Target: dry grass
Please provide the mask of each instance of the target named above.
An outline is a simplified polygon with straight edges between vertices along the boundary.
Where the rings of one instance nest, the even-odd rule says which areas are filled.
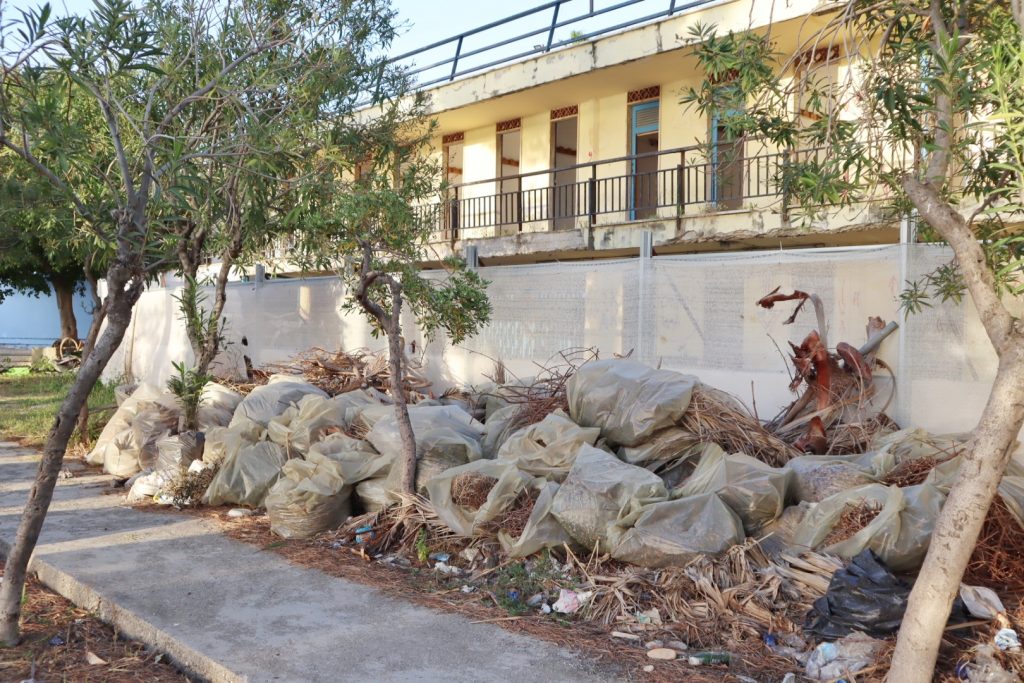
[[[924,482],[924,481],[939,462],[933,457],[928,456],[905,461],[893,468],[880,482],[888,486],[895,485],[901,487],[915,486]]]
[[[76,683],[136,683],[143,681],[154,683],[184,683],[190,680],[165,661],[155,661],[156,653],[147,652],[142,644],[124,639],[112,628],[40,584],[33,576],[27,582],[26,600],[22,607],[22,644],[14,648],[0,648],[0,681],[15,682],[32,678],[41,682],[72,681]],[[88,664],[87,652],[107,662],[103,664]]]
[[[1001,497],[997,495],[988,513],[964,577],[966,583],[986,586],[995,590],[1004,600],[1010,597],[1024,597],[1024,530]]]
[[[198,506],[203,495],[219,469],[215,464],[198,472],[181,472],[170,485],[169,489],[174,505],[181,507]]]
[[[878,515],[883,508],[874,501],[863,500],[856,503],[850,503],[845,506],[838,520],[822,543],[822,547],[827,547],[848,540],[870,524]]]
[[[729,394],[705,385],[699,385],[694,389],[690,403],[680,423],[681,427],[698,436],[701,441],[717,443],[727,451],[744,453],[774,466],[784,466],[791,458],[801,455],[794,447],[766,430],[756,418],[749,414],[740,402]]]
[[[497,530],[503,530],[513,538],[518,539],[524,532],[537,500],[538,493],[531,490],[524,490],[517,497],[514,502],[492,522],[493,528]]]
[[[493,477],[473,472],[466,472],[453,477],[451,484],[451,496],[453,503],[471,510],[477,510],[485,504],[490,493],[498,480]]]

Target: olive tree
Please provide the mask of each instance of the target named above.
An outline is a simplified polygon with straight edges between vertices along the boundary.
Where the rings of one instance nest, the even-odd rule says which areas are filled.
[[[0,641],[11,645],[19,640],[20,602],[27,564],[38,539],[70,435],[87,396],[123,338],[145,283],[177,262],[178,247],[194,238],[179,229],[201,195],[204,168],[231,160],[241,166],[279,152],[281,139],[238,124],[234,115],[219,119],[221,109],[250,112],[254,122],[289,112],[297,105],[282,95],[282,74],[307,74],[302,86],[323,91],[336,104],[361,97],[350,89],[349,70],[377,67],[362,62],[389,40],[393,13],[386,0],[325,4],[308,0],[280,3],[262,0],[195,1],[155,0],[136,6],[125,0],[98,0],[90,14],[52,20],[49,5],[11,19],[0,15],[0,146],[51,185],[93,238],[107,249],[103,309],[106,323],[58,411],[7,562],[0,594]],[[345,109],[327,105],[291,120],[312,131],[322,118]]]
[[[920,220],[922,238],[948,243],[955,259],[917,282],[908,283],[901,302],[910,311],[970,294],[999,362],[995,381],[934,531],[930,548],[915,584],[901,629],[888,680],[900,683],[931,680],[941,636],[962,576],[1024,421],[1024,329],[1007,304],[1021,294],[1021,237],[1017,228],[1024,213],[1024,18],[1019,0],[1009,4],[992,1],[942,3],[937,0],[849,0],[840,4],[794,55],[779,55],[765,33],[720,34],[712,27],[697,27],[693,49],[706,73],[704,83],[683,95],[685,103],[721,117],[722,122],[738,139],[757,136],[786,149],[817,148],[818,154],[796,155],[779,177],[790,201],[810,216],[875,199],[888,206],[893,221],[907,215]],[[819,78],[803,66],[818,53],[851,57],[852,67],[844,78]]]
[[[374,336],[384,334],[388,343],[390,387],[403,449],[400,466],[402,489],[409,494],[415,492],[416,446],[403,383],[404,350],[402,315],[407,310],[428,341],[443,331],[449,343],[457,343],[474,334],[489,321],[491,309],[482,278],[457,258],[446,259],[441,270],[429,275],[420,268],[437,225],[437,209],[441,200],[441,172],[429,151],[433,128],[423,96],[413,93],[402,72],[390,72],[373,100],[350,125],[333,129],[322,153],[318,185],[306,195],[303,210],[294,214],[296,257],[311,270],[336,270],[347,287],[345,310],[361,313],[370,321]]]

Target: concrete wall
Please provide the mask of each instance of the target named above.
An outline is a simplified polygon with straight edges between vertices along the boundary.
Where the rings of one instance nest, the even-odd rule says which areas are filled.
[[[46,346],[58,339],[61,333],[59,315],[56,302],[51,294],[36,296],[21,294],[16,294],[4,300],[0,307],[0,344],[15,345]],[[75,296],[75,312],[79,335],[84,338],[91,323],[91,300],[83,292]]]
[[[529,376],[567,347],[597,347],[603,357],[629,353],[645,362],[698,375],[703,381],[731,392],[768,419],[790,401],[788,369],[780,352],[816,326],[809,306],[792,326],[782,325],[792,308],[784,304],[770,312],[755,307],[756,300],[777,286],[819,293],[825,305],[830,346],[842,340],[857,345],[863,342],[868,316],[899,320],[897,297],[902,282],[925,274],[951,258],[947,249],[923,246],[887,247],[680,256],[483,268],[494,310],[490,325],[475,338],[456,348],[438,340],[426,347],[425,356],[439,390],[451,384],[479,382],[499,358],[518,376]],[[899,422],[942,432],[970,429],[978,418],[997,366],[972,305],[937,305],[911,318],[882,347],[881,356],[893,369],[897,378],[889,412]],[[230,345],[220,360],[224,370],[241,368],[243,353],[257,365],[282,360],[309,347],[383,348],[383,342],[371,338],[366,320],[343,311],[344,291],[336,278],[231,285],[226,312]],[[129,336],[108,368],[107,377],[129,374],[153,382],[163,382],[171,370],[171,361],[188,357],[188,345],[169,290],[153,289],[142,296]],[[406,322],[406,341],[421,341],[411,321]],[[886,398],[894,387],[881,375],[880,385]]]

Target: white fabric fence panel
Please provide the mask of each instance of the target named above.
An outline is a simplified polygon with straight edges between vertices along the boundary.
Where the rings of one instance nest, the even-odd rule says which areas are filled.
[[[809,303],[792,326],[782,325],[796,304],[784,303],[767,312],[754,303],[778,285],[784,293],[796,289],[818,294],[825,305],[828,343],[863,344],[868,316],[901,321],[897,297],[904,282],[918,278],[951,259],[949,249],[920,245],[680,256],[482,268],[494,310],[490,324],[480,334],[455,348],[441,338],[427,345],[411,320],[405,322],[407,344],[426,357],[430,374],[440,387],[483,381],[499,359],[517,376],[529,378],[561,351],[575,347],[596,347],[604,358],[631,352],[645,362],[698,375],[704,381],[735,394],[766,420],[793,399],[788,390],[788,341],[798,343],[817,323]],[[884,343],[880,356],[897,376],[895,396],[887,411],[899,422],[938,431],[968,430],[976,423],[995,372],[996,360],[971,303],[937,303],[902,322],[901,329]],[[384,349],[384,340],[373,339],[363,316],[343,310],[345,289],[335,277],[231,284],[225,313],[230,344],[218,361],[223,371],[242,372],[244,355],[257,367],[312,347]],[[128,336],[106,373],[107,379],[125,375],[161,384],[172,373],[171,360],[189,359],[190,353],[172,290],[154,289],[144,293]]]

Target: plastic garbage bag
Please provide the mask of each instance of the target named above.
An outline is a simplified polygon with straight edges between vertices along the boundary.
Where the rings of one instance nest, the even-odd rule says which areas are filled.
[[[456,406],[427,406],[418,409],[410,408],[410,416],[416,443],[417,458],[416,491],[422,494],[428,481],[446,470],[481,458],[480,438],[484,426]],[[394,465],[402,460],[403,450],[397,421],[393,414],[378,420],[365,438],[382,456],[386,456],[392,464],[386,480],[390,491],[400,491],[402,468]]]
[[[578,452],[581,445],[585,444],[593,446],[599,435],[600,429],[579,427],[560,410],[547,415],[542,421],[517,431],[503,443],[497,454],[498,459],[514,461],[520,470],[531,475],[561,482],[566,477]]]
[[[204,505],[216,506],[228,503],[249,506],[255,508],[262,507],[268,491],[278,478],[287,459],[281,447],[271,442],[262,442],[249,446],[245,446],[225,459],[201,499]]]
[[[235,453],[243,447],[253,445],[256,441],[250,440],[244,432],[234,431],[226,427],[214,427],[204,433],[204,442],[202,458],[205,463],[213,465],[221,463],[229,456]]]
[[[370,512],[377,512],[398,501],[391,484],[386,476],[367,479],[357,484],[355,488],[356,495],[365,511]]]
[[[127,399],[133,394],[138,387],[138,384],[132,383],[128,384],[122,384],[114,388],[115,402],[118,407],[122,406]]]
[[[345,405],[332,399],[314,394],[307,394],[301,398],[296,405],[287,409],[281,414],[271,419],[267,426],[267,439],[283,447],[287,456],[291,458],[302,456],[308,452],[311,445],[325,436],[329,429],[340,430],[346,426]]]
[[[498,460],[478,460],[445,471],[426,483],[427,496],[441,521],[453,531],[461,536],[470,537],[478,534],[484,526],[509,506],[530,481],[529,475],[520,472],[514,462]],[[476,475],[493,478],[495,481],[482,505],[476,510],[457,504],[452,498],[452,483],[461,475]]]
[[[530,556],[545,548],[561,547],[566,544],[571,546],[576,544],[552,513],[553,501],[560,487],[558,483],[536,479],[530,485],[536,496],[529,518],[520,535],[516,537],[506,529],[499,528],[498,539],[507,555],[512,558],[520,558]]]
[[[177,403],[173,396],[159,388],[148,384],[142,384],[131,393],[114,413],[102,431],[93,449],[85,459],[91,464],[104,466],[105,471],[117,477],[127,478],[140,471],[139,456],[142,446],[139,440],[140,436],[147,442],[151,436],[154,440],[162,435],[163,429],[152,434],[142,431],[142,420],[138,430],[133,430],[133,423],[140,414],[158,405],[168,411],[177,410]],[[152,415],[147,413],[142,419],[153,424]],[[155,460],[155,448],[151,456]],[[175,416],[174,427],[178,423]]]
[[[723,502],[739,516],[747,532],[752,534],[781,515],[786,503],[790,477],[790,473],[787,469],[773,467],[745,454],[726,454],[717,444],[705,444],[696,469],[689,479],[671,493],[671,498],[683,498],[704,493],[717,493]]]
[[[554,497],[552,513],[566,531],[587,550],[597,546],[606,551],[610,549],[608,545],[608,535],[611,526],[639,513],[644,506],[666,500],[668,493],[661,479],[648,470],[625,463],[609,453],[587,445],[582,445],[566,479]]]
[[[225,427],[230,423],[235,411],[242,400],[242,395],[231,389],[215,382],[209,382],[204,387],[198,412],[198,426],[200,431],[206,431],[215,427]]]
[[[170,470],[174,472],[178,472],[189,467],[193,461],[202,458],[205,445],[205,434],[201,432],[195,432],[189,431],[173,436],[168,436],[158,440],[156,444],[158,453],[153,470]]]
[[[631,527],[623,531],[614,531],[610,542],[612,556],[616,559],[643,566],[656,568],[683,565],[702,554],[712,555],[720,553],[741,542],[745,537],[741,520],[716,493],[705,493],[646,506]]]
[[[310,538],[323,531],[338,527],[349,515],[349,498],[352,488],[343,478],[340,465],[322,456],[317,462],[299,459],[292,459],[285,463],[281,470],[281,476],[268,491],[265,500],[271,531],[285,538]]]
[[[294,376],[284,375],[273,375],[267,384],[256,388],[239,403],[228,426],[236,431],[242,430],[258,437],[259,431],[266,429],[271,420],[299,402],[305,396],[311,394],[326,398],[327,394],[320,389]]]
[[[173,471],[166,470],[139,474],[130,482],[129,493],[125,501],[129,504],[138,503],[152,498],[173,481],[175,475]]]
[[[681,460],[685,460],[699,456],[701,450],[697,448],[700,444],[699,437],[679,427],[669,427],[654,434],[645,442],[637,446],[618,448],[618,455],[623,461],[657,471],[662,468],[675,465]]]
[[[378,454],[372,446],[366,442],[349,436],[342,432],[330,435],[313,445],[306,456],[309,461],[316,462],[323,458],[333,461],[340,467],[341,475],[348,484],[355,484],[367,479],[384,475],[390,467],[392,458]]]
[[[784,467],[792,473],[790,491],[795,500],[803,502],[818,502],[843,491],[875,482],[875,478],[869,473],[870,468],[866,468],[857,459],[843,456],[801,456],[790,459]]]
[[[934,434],[918,428],[909,428],[878,437],[871,444],[871,450],[891,454],[895,460],[895,464],[924,457],[931,457],[941,460],[963,454],[966,444],[970,439],[970,433],[942,434]]]
[[[857,631],[833,643],[822,643],[810,653],[806,666],[806,674],[811,680],[826,681],[840,680],[869,666],[875,662],[885,643]]]
[[[643,443],[660,430],[675,424],[685,413],[698,380],[694,377],[667,370],[655,370],[634,360],[617,359],[591,362],[581,366],[566,384],[571,418],[583,427],[600,427],[602,436],[618,446],[634,447]]]
[[[833,574],[826,594],[815,601],[805,618],[805,630],[822,637],[832,639],[841,637],[857,631],[881,637],[896,632],[902,621],[911,588],[910,584],[895,576],[871,550],[865,549],[858,554],[844,567]]]
[[[935,487],[927,484],[904,488],[871,484],[836,494],[814,506],[808,513],[795,532],[793,540],[795,545],[815,549],[850,559],[869,547],[894,571],[907,571],[919,566],[927,551],[935,521],[945,500],[945,494]],[[829,542],[828,537],[848,506],[855,506],[867,502],[879,510],[876,516],[863,528],[844,540]]]
[[[513,420],[518,413],[522,406],[515,404],[506,404],[487,416],[482,439],[482,454],[484,458],[491,459],[496,458],[501,446],[516,430],[513,424]]]

